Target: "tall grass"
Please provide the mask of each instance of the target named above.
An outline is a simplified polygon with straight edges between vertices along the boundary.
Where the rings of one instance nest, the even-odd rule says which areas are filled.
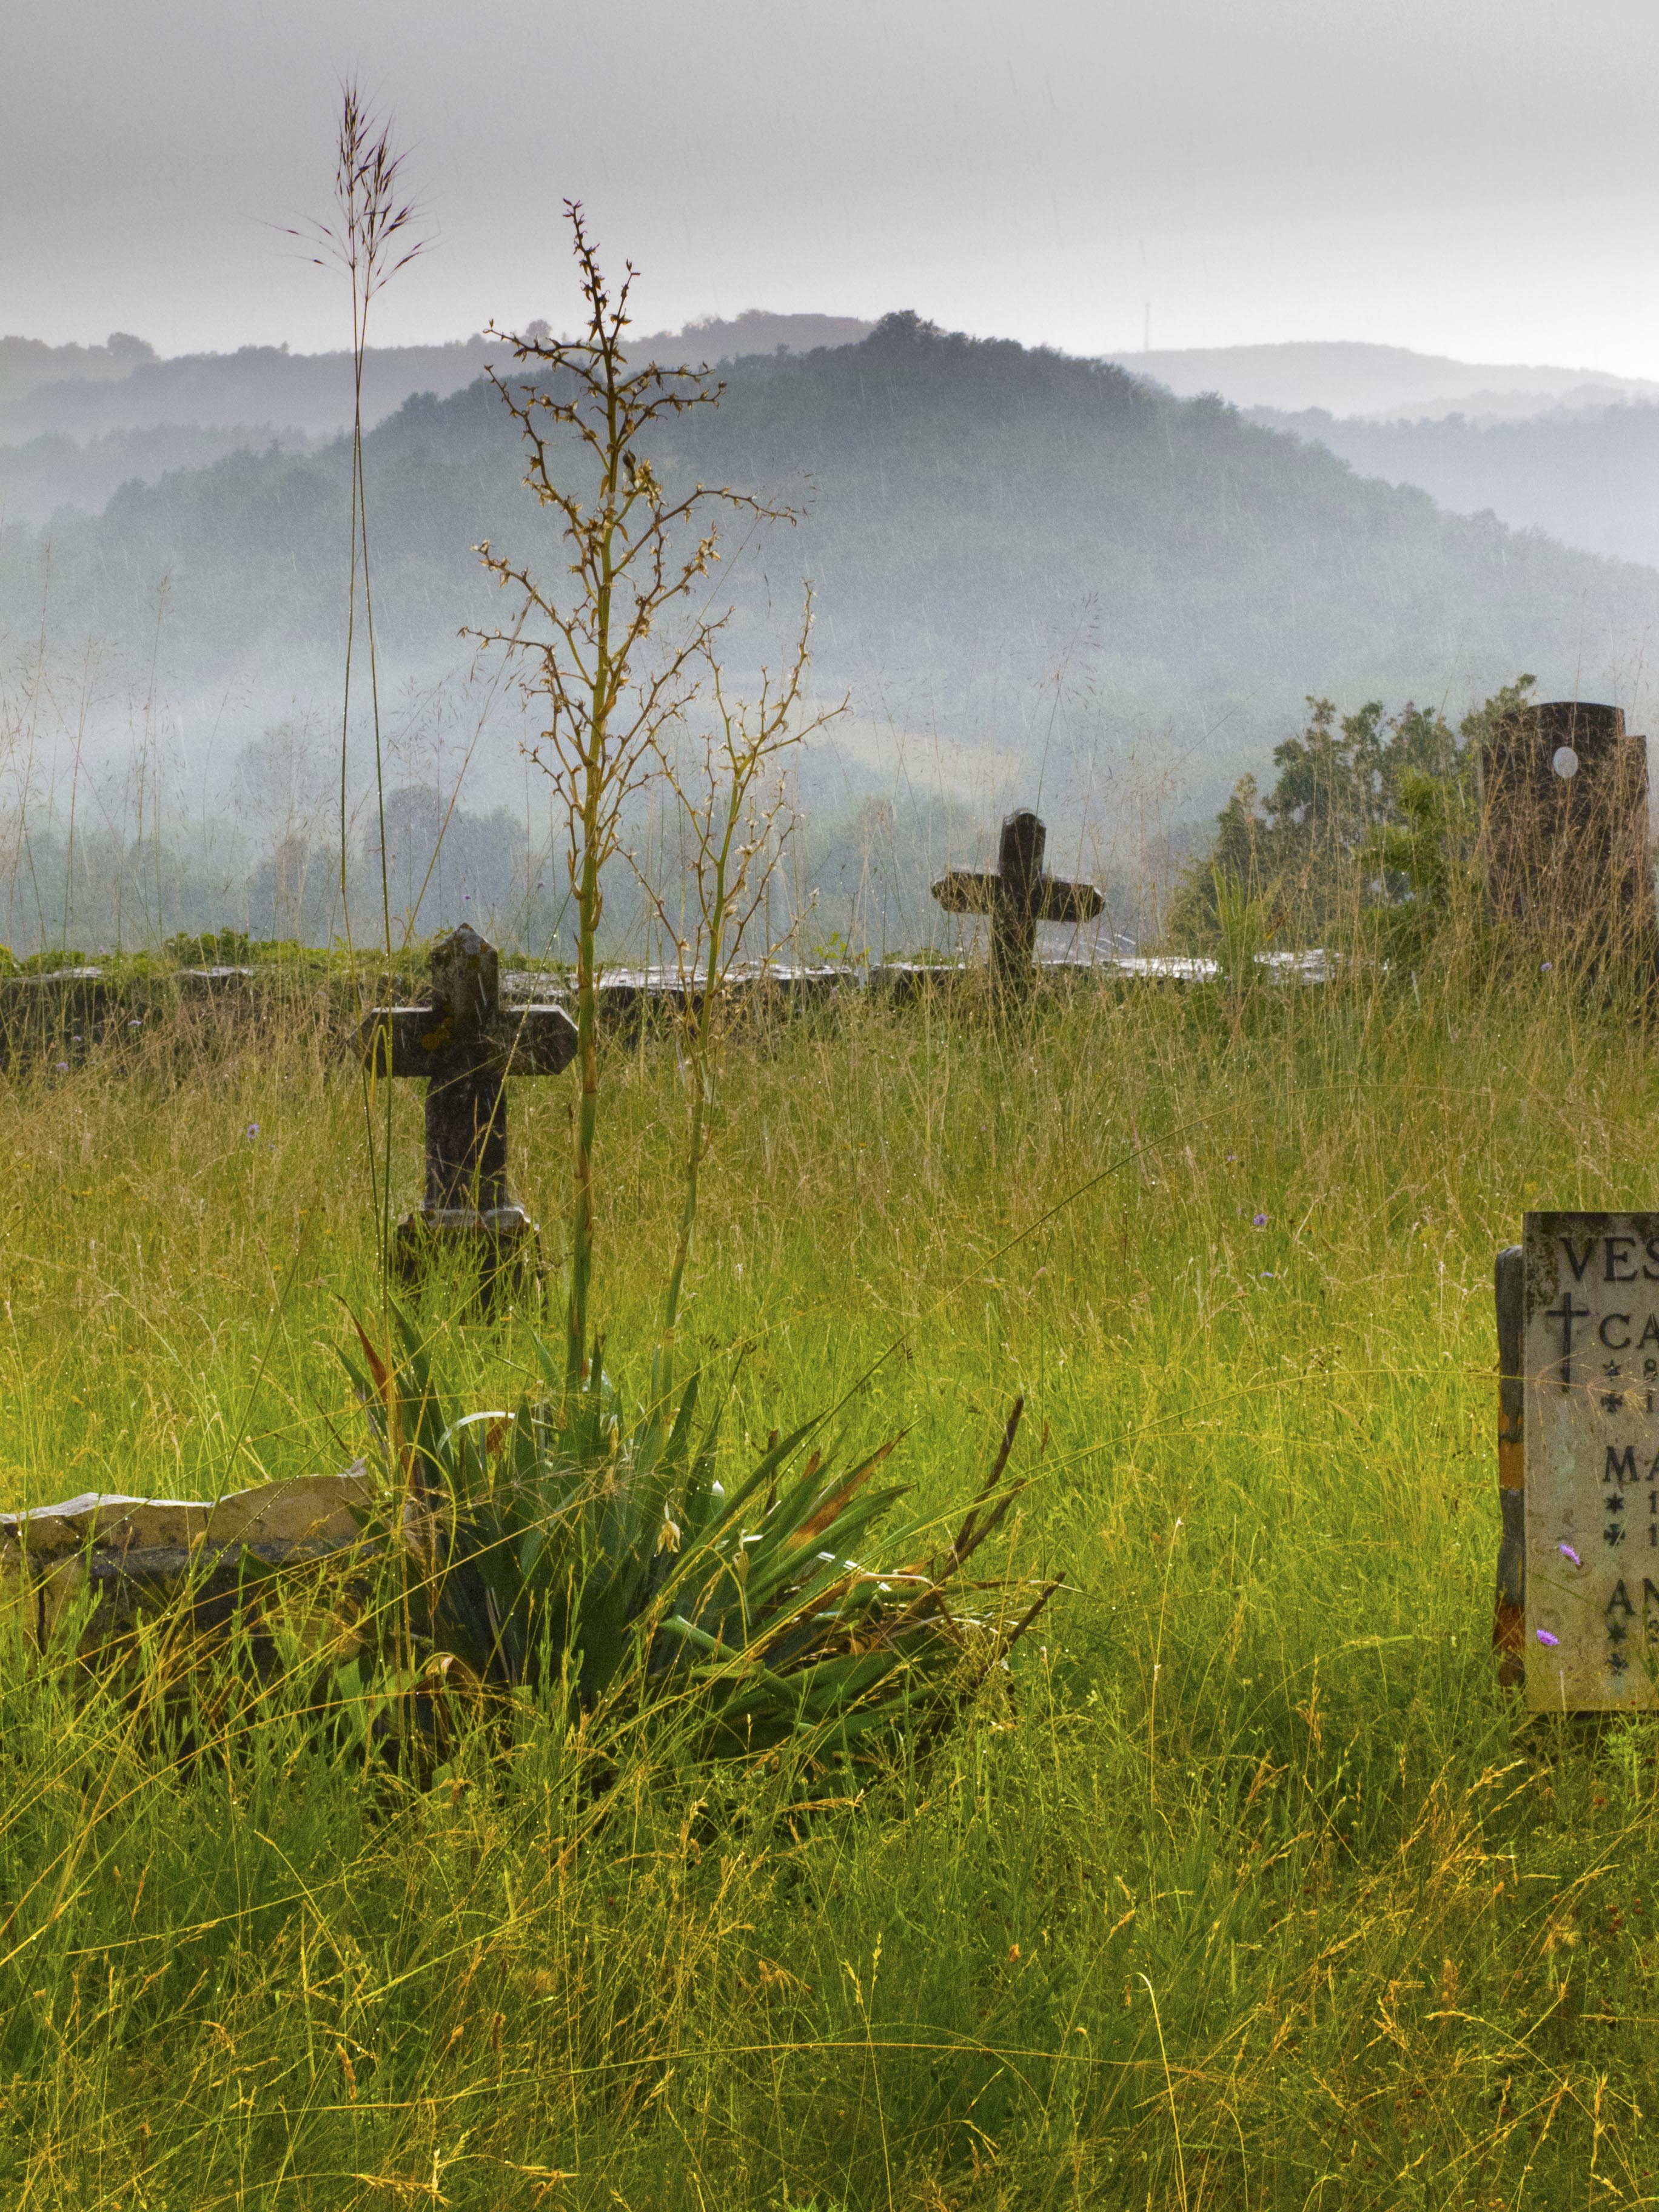
[[[898,1431],[916,1510],[945,1518],[987,1468],[1010,1398],[1028,1394],[1019,1561],[1072,1587],[951,1735],[854,1768],[620,1763],[528,1698],[500,1737],[464,1740],[435,1788],[413,1790],[361,1744],[320,1741],[283,1688],[193,1712],[71,1684],[15,1653],[0,1675],[0,1999],[6,2090],[0,2195],[18,2206],[1396,2206],[1651,2200],[1644,2038],[1659,1887],[1652,1727],[1523,1739],[1494,1686],[1488,1635],[1496,1538],[1490,1261],[1526,1206],[1648,1203],[1658,1090],[1645,1037],[1618,1011],[1586,1008],[1553,973],[1486,996],[1424,976],[1414,991],[1367,972],[1328,989],[1083,990],[1011,1021],[854,1003],[733,1044],[682,1342],[718,1369],[744,1344],[733,1438],[836,1403],[856,1444]],[[331,1347],[377,1275],[374,1228],[342,1179],[356,1081],[303,1027],[244,1051],[24,1074],[0,1092],[0,1143],[30,1166],[0,1247],[6,1503],[99,1488],[187,1495],[345,1460],[363,1433]],[[681,1110],[670,1055],[613,1043],[597,1233],[611,1342],[647,1348],[675,1223]],[[425,1319],[478,1405],[500,1405],[526,1368],[526,1316],[489,1333],[449,1319],[439,1285]],[[561,1085],[524,1085],[515,1119],[516,1175],[532,1206],[555,1219],[569,1103]],[[417,1187],[417,1106],[398,1101],[393,1180]]]

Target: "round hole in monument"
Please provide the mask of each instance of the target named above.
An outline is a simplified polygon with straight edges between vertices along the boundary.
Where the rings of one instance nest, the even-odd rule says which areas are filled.
[[[1556,776],[1565,781],[1570,781],[1577,773],[1580,764],[1579,757],[1574,749],[1568,745],[1562,745],[1557,749],[1553,756],[1551,766]]]

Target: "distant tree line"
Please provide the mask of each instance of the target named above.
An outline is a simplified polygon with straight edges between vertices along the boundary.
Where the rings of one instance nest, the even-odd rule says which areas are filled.
[[[77,957],[155,946],[173,939],[238,932],[252,942],[281,940],[325,945],[346,936],[371,945],[382,933],[380,839],[377,823],[351,841],[343,896],[338,841],[301,827],[282,830],[262,857],[250,866],[246,847],[227,822],[127,838],[103,825],[76,832],[72,852],[67,824],[56,816],[15,829],[0,884],[0,939],[21,957],[78,949]],[[562,902],[562,869],[544,842],[538,849],[522,822],[504,807],[481,813],[448,804],[430,784],[411,782],[386,794],[386,853],[394,933],[417,936],[469,918],[505,945],[541,951],[557,946]]]

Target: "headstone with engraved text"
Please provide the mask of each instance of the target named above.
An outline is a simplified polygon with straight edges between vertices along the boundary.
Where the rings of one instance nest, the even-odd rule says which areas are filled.
[[[1588,1711],[1659,1708],[1659,1213],[1538,1212],[1525,1216],[1525,1655],[1528,1705],[1535,1711]]]

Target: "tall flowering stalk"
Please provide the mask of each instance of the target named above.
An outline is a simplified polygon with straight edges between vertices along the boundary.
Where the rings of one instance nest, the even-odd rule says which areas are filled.
[[[574,1132],[564,1361],[567,1388],[575,1393],[587,1373],[594,1243],[594,1161],[599,1087],[597,1018],[604,866],[618,851],[623,805],[648,775],[696,696],[727,614],[706,610],[703,586],[718,556],[714,514],[721,508],[781,520],[756,499],[731,489],[699,486],[672,496],[657,476],[641,442],[653,426],[721,397],[705,369],[630,364],[623,349],[633,266],[613,296],[578,203],[565,204],[584,307],[583,335],[569,342],[532,335],[506,337],[528,380],[493,379],[529,450],[526,484],[559,518],[567,563],[561,583],[549,586],[485,544],[477,550],[488,570],[521,602],[511,629],[476,635],[515,657],[544,722],[532,756],[553,780],[567,815],[567,860],[576,915],[580,1097]]]

